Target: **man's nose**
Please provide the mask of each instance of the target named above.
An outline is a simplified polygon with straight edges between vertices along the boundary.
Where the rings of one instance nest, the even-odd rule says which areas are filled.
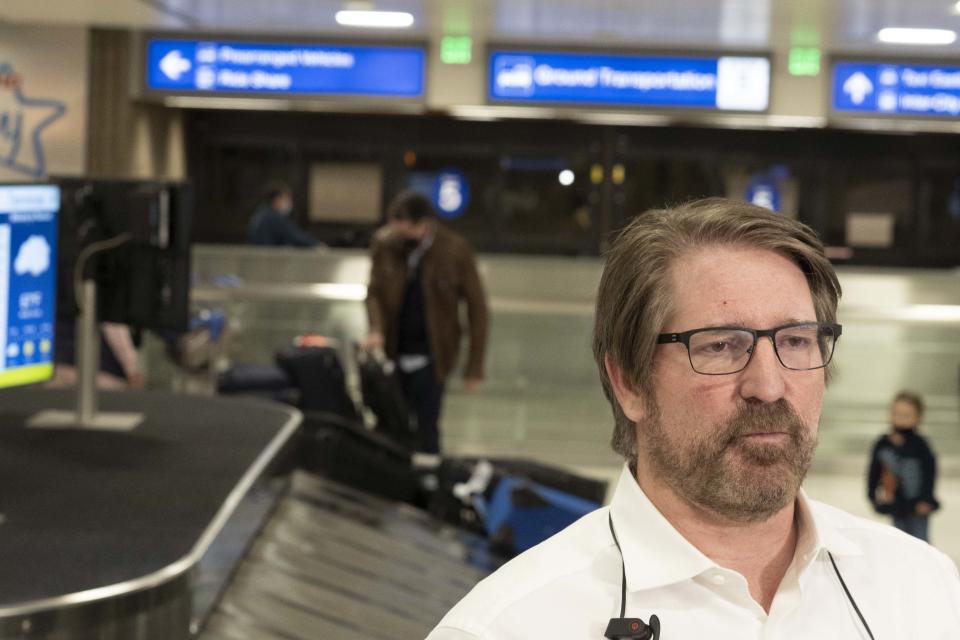
[[[785,391],[784,375],[786,371],[780,362],[775,351],[772,340],[765,337],[758,340],[751,359],[747,367],[741,372],[740,395],[745,399],[754,399],[764,402],[773,402],[782,398]]]

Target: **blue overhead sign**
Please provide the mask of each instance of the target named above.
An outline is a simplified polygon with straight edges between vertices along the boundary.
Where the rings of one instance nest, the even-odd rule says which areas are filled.
[[[208,92],[221,93],[370,95],[390,97],[420,98],[424,94],[425,53],[422,48],[393,46],[339,46],[153,39],[147,44],[147,88],[153,90],[184,92]]]
[[[444,219],[456,219],[464,213],[470,201],[470,191],[469,184],[463,173],[455,169],[447,169],[440,172],[437,176],[433,190],[433,200],[439,216]]]
[[[492,52],[489,63],[489,98],[494,101],[563,103],[694,108],[747,111],[765,111],[769,103],[770,61],[762,57],[730,56],[700,58],[503,51]]]
[[[955,117],[960,115],[960,67],[900,64],[868,63],[851,63],[844,62],[833,65],[833,109],[837,111],[918,116],[940,116]]]
[[[465,213],[470,201],[470,185],[465,175],[459,170],[455,168],[447,168],[437,172],[414,172],[407,175],[407,187],[425,196],[431,201],[439,217],[449,220],[459,218]]]

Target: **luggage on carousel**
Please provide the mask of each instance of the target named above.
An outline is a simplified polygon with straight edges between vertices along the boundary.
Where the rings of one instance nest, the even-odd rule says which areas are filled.
[[[606,482],[584,477],[559,468],[524,459],[489,459],[450,458],[443,461],[439,471],[439,486],[430,503],[430,511],[435,517],[488,537],[494,550],[508,556],[515,555],[547,538],[603,504],[607,487]]]
[[[329,412],[305,411],[302,432],[304,440],[301,450],[301,467],[326,476],[335,481],[381,496],[411,503],[419,490],[418,474],[412,466],[410,451],[384,435],[367,428],[360,423]]]
[[[276,363],[289,377],[301,393],[297,406],[304,411],[320,411],[333,413],[351,420],[360,420],[357,410],[348,392],[344,370],[336,350],[331,346],[300,346],[295,345],[279,350],[275,355]]]
[[[474,533],[486,535],[482,515],[487,491],[493,478],[493,465],[488,461],[460,458],[444,458],[438,470],[438,485],[436,491],[429,501],[428,509],[435,518]]]
[[[603,505],[535,482],[528,478],[511,474],[504,474],[498,480],[485,504],[483,517],[484,527],[493,547],[511,555],[520,553],[536,545],[570,525],[583,516]]]
[[[376,416],[376,429],[403,446],[416,450],[419,440],[418,434],[415,428],[415,421],[411,420],[409,410],[393,363],[381,355],[358,349],[357,358],[363,403]]]
[[[245,364],[236,364],[219,375],[217,381],[217,392],[226,395],[252,395],[267,399],[286,402],[296,395],[293,383],[283,370],[271,365]]]
[[[606,481],[583,476],[555,466],[547,465],[528,459],[497,458],[490,460],[495,468],[503,473],[507,473],[526,478],[538,484],[593,502],[602,504],[606,497],[608,486]]]

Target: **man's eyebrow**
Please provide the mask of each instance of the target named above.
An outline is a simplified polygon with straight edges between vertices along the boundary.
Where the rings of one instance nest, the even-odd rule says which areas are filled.
[[[743,322],[738,320],[726,320],[712,320],[707,323],[699,325],[704,328],[715,328],[719,327],[726,328],[734,328],[743,329],[752,328],[750,323]]]
[[[813,319],[805,318],[800,318],[792,317],[775,326],[779,326],[795,324],[800,324],[815,323],[820,322],[814,317]]]
[[[750,323],[739,321],[719,321],[701,325],[702,328],[722,328],[745,329],[767,329],[797,324],[818,323],[817,319],[790,317],[774,324],[769,327],[758,327],[754,326]]]

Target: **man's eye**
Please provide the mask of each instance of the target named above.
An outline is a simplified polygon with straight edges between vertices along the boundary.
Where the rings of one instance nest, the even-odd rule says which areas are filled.
[[[780,346],[795,349],[800,349],[807,348],[812,343],[811,339],[804,336],[784,336],[780,341]]]
[[[747,347],[745,341],[736,339],[727,338],[725,339],[717,339],[703,343],[697,347],[696,352],[705,355],[722,355],[741,354]]]

